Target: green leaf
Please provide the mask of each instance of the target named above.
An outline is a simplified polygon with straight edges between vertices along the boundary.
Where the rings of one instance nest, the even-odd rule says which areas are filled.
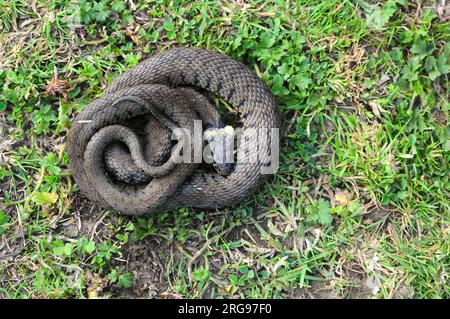
[[[302,75],[297,75],[293,77],[292,76],[290,83],[296,86],[300,89],[303,90],[307,89],[309,85],[313,83],[312,79],[310,77]]]
[[[50,175],[53,175],[58,176],[60,173],[59,160],[56,154],[51,152],[52,153],[48,153],[40,162],[40,165],[46,167],[47,171]]]
[[[263,47],[268,48],[272,47],[275,43],[277,38],[277,35],[272,31],[265,31],[261,36],[261,43]]]
[[[238,271],[243,274],[245,274],[249,272],[249,270],[248,266],[244,265],[240,267],[239,267]]]
[[[132,275],[131,273],[127,273],[119,276],[119,281],[118,283],[119,287],[128,288],[132,287],[133,280],[132,279]]]
[[[162,26],[163,28],[166,32],[167,37],[171,40],[175,39],[176,37],[175,29],[173,21],[171,17],[167,17],[169,18],[166,18]]]
[[[284,81],[283,77],[279,74],[275,74],[275,76],[273,76],[272,83],[273,83],[272,88],[272,92],[276,95],[285,95],[289,94],[289,90],[285,87],[284,86]]]
[[[95,243],[94,241],[90,241],[85,244],[83,244],[83,250],[88,253],[90,254],[91,253],[95,250]]]
[[[64,249],[64,253],[66,256],[70,256],[71,255],[73,251],[74,245],[69,243],[66,243],[64,246],[63,251]]]
[[[51,205],[57,202],[58,196],[55,192],[37,192],[31,198],[34,203],[41,205]]]
[[[428,73],[430,79],[433,81],[438,77],[441,75],[441,74],[438,69],[436,64],[436,60],[433,56],[429,56],[426,60],[425,67]]]
[[[228,278],[233,284],[238,285],[239,283],[239,278],[236,276],[238,275],[232,274],[228,276]]]
[[[101,2],[96,2],[94,6],[93,5],[93,10],[95,10],[95,12],[94,17],[96,21],[101,22],[105,22],[111,14],[112,13],[105,4],[104,2],[100,1]]]
[[[7,104],[5,101],[0,101],[0,112],[4,112],[6,110]]]
[[[389,21],[391,17],[396,13],[397,7],[395,1],[387,1],[382,7],[376,6],[371,10],[367,16],[367,20],[366,22],[369,28],[379,29],[385,26]]]
[[[396,193],[398,194],[397,195],[400,200],[402,200],[406,198],[407,194],[407,192],[405,191],[400,191]]]
[[[278,73],[282,75],[285,75],[289,73],[290,71],[290,66],[285,63],[284,63],[279,67],[277,69]]]
[[[3,88],[3,97],[5,100],[10,102],[14,104],[17,104],[18,96],[16,91],[5,86]]]
[[[10,216],[6,215],[4,212],[0,210],[0,235],[2,235],[5,231],[5,227],[4,225],[8,223],[10,219]]]
[[[357,200],[353,200],[349,202],[348,206],[348,210],[352,213],[356,213],[362,210],[362,208],[360,204]]]
[[[171,17],[167,17],[164,22],[162,26],[164,30],[169,31],[174,31],[174,26],[173,21]]]
[[[440,74],[444,75],[448,73],[449,73],[450,66],[448,63],[448,61],[449,57],[445,55],[445,52],[438,57],[436,65],[437,65],[437,68],[440,73]]]
[[[117,269],[113,269],[110,274],[109,274],[107,278],[108,278],[108,280],[112,283],[116,282],[118,278],[118,273]]]
[[[402,78],[403,78],[411,82],[414,81],[418,79],[418,70],[421,66],[420,61],[418,57],[412,57],[412,58],[408,60],[407,64],[403,67],[402,72]]]
[[[100,11],[96,13],[95,18],[97,22],[105,22],[108,18],[110,16],[110,12],[108,11]]]
[[[59,247],[54,247],[53,250],[53,254],[57,256],[63,256],[64,254],[64,246],[61,247],[57,246]]]
[[[6,73],[6,75],[7,79],[13,83],[18,84],[20,83],[20,81],[16,73],[10,70],[9,69]]]
[[[330,206],[328,202],[322,199],[319,199],[317,207],[318,209],[318,221],[323,225],[327,225],[331,224],[332,220],[332,216],[330,212]]]
[[[123,12],[126,8],[124,1],[120,0],[118,1],[113,1],[111,4],[111,9],[116,12]]]
[[[432,53],[434,50],[434,45],[431,43],[424,40],[419,40],[419,42],[415,43],[412,47],[410,51],[420,58],[420,60],[421,60]]]
[[[446,152],[450,151],[450,139],[446,140],[443,144],[443,150]]]
[[[417,139],[415,135],[414,134],[410,134],[409,139],[409,141],[410,145],[414,145],[415,144]]]
[[[0,211],[0,225],[3,225],[9,222],[10,218],[10,216],[6,215],[1,209]]]
[[[124,55],[124,59],[128,66],[128,67],[132,67],[138,64],[140,59],[141,59],[141,54],[139,51],[137,54],[131,53]]]

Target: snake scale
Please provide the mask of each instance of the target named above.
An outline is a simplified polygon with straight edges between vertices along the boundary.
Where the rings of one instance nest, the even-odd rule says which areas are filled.
[[[215,171],[199,169],[199,164],[194,164],[195,151],[189,156],[193,162],[175,164],[171,159],[174,148],[170,138],[174,127],[181,127],[193,132],[195,119],[214,127],[220,127],[222,120],[211,101],[212,94],[222,98],[237,111],[242,128],[278,128],[279,116],[273,95],[258,77],[244,65],[221,53],[197,48],[174,48],[149,58],[120,75],[108,86],[100,97],[89,104],[76,116],[68,137],[68,149],[70,170],[81,192],[94,202],[102,207],[125,214],[136,215],[185,207],[212,209],[235,205],[245,199],[259,187],[267,175],[261,173],[262,162],[257,157],[257,147],[269,143],[269,138],[262,141],[246,140],[245,152],[249,160],[242,163],[236,162],[228,175],[224,176]]]

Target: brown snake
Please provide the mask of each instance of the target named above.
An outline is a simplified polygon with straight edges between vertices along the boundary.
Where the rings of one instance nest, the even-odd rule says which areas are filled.
[[[198,171],[199,164],[194,164],[195,151],[187,157],[193,161],[176,164],[172,160],[171,150],[176,149],[179,144],[172,148],[170,137],[176,126],[194,132],[194,120],[201,120],[214,128],[221,127],[221,118],[208,98],[209,93],[219,96],[237,110],[242,128],[278,128],[279,118],[274,98],[262,81],[244,65],[220,53],[194,48],[175,48],[145,60],[116,78],[106,89],[102,96],[88,105],[76,118],[69,134],[68,149],[71,172],[81,192],[96,203],[105,208],[127,214],[137,215],[151,212],[171,210],[182,207],[208,208],[212,209],[235,205],[251,194],[264,180],[266,175],[261,173],[261,168],[267,164],[261,162],[257,154],[258,148],[268,148],[270,137],[259,141],[246,138],[245,151],[247,161],[234,163],[232,171],[226,176],[210,171]]]

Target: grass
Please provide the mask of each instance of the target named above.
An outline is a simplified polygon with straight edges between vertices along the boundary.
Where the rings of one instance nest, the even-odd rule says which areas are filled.
[[[0,0],[0,298],[115,298],[119,297],[212,298],[449,298],[450,245],[449,182],[450,135],[448,98],[450,54],[448,12],[440,2],[392,0],[378,2],[341,0],[257,1],[144,1],[126,2],[115,0],[45,1]],[[74,116],[103,90],[117,75],[155,53],[177,45],[197,46],[221,51],[247,64],[265,81],[275,95],[284,120],[279,171],[263,190],[236,207],[215,211],[184,209],[134,219],[100,210],[78,195],[69,170],[64,142]]]

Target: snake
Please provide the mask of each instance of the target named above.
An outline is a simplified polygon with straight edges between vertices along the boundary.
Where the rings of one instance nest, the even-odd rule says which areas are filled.
[[[267,148],[279,138],[268,134],[258,138],[251,134],[244,135],[236,147],[225,152],[228,157],[231,151],[232,161],[224,161],[224,148],[211,146],[223,145],[224,141],[236,138],[234,127],[226,124],[217,107],[218,99],[230,107],[242,129],[271,129],[280,127],[280,117],[274,97],[269,89],[253,70],[223,53],[201,48],[175,47],[150,57],[124,72],[107,85],[102,94],[82,109],[75,117],[68,135],[67,147],[71,174],[81,193],[102,208],[128,215],[139,215],[190,207],[196,209],[218,209],[238,204],[259,189],[271,174],[264,173],[263,168],[269,164],[261,159],[257,151]],[[179,127],[192,135],[200,135],[204,148],[207,144],[213,149],[209,163],[198,162],[198,156],[202,157],[203,148],[185,149],[186,134],[180,133]],[[245,156],[245,161],[235,160],[238,147]],[[201,123],[200,130],[196,130],[196,123]]]

